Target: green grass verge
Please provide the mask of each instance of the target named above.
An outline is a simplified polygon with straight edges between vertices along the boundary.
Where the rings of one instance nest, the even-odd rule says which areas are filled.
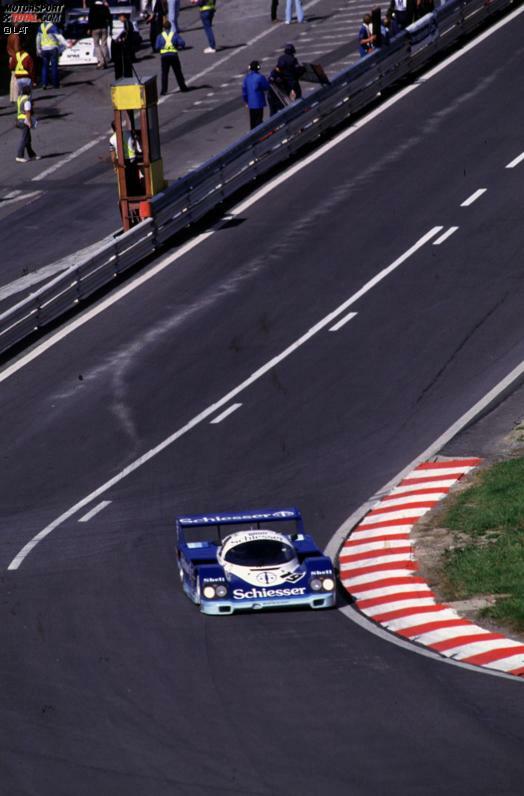
[[[484,594],[501,595],[494,606],[484,609],[482,613],[499,622],[510,626],[517,630],[524,630],[524,458],[516,458],[497,464],[480,472],[475,483],[468,489],[454,496],[444,514],[439,517],[439,524],[454,532],[458,547],[445,553],[444,572],[446,599],[463,599]]]

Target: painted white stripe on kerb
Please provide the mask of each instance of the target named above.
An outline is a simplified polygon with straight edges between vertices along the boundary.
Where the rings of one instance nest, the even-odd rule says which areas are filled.
[[[484,664],[484,667],[501,671],[508,672],[518,669],[524,668],[524,656],[521,652],[520,654],[512,656]]]
[[[476,201],[482,195],[488,190],[483,188],[484,189],[479,189],[476,191],[469,197],[463,202],[461,203],[460,207],[465,207],[469,206]]]
[[[384,526],[376,528],[370,529],[370,531],[378,536],[384,535],[388,533],[408,533],[414,522],[412,523],[400,524],[392,526]],[[361,531],[365,531],[367,526],[360,524],[356,530]],[[350,538],[354,538],[352,533]]]
[[[421,607],[425,607],[435,605],[434,597],[422,597],[416,598],[389,602],[363,609],[367,616],[374,616],[388,613],[399,610],[403,610],[411,608],[414,610]]]
[[[409,526],[400,526],[400,530],[394,527],[388,527],[369,529],[370,530],[361,529],[355,530],[350,537],[350,541],[354,541],[368,539],[372,540],[373,538],[396,535],[400,533],[404,534],[408,537],[409,533]],[[352,549],[344,545],[342,549],[341,554]]]
[[[518,165],[523,161],[524,161],[524,153],[522,153],[509,163],[507,164],[505,168],[510,169],[514,168]]]
[[[446,479],[438,480],[406,485],[399,485],[391,490],[392,495],[408,494],[411,492],[422,489],[439,488],[448,488],[454,485],[456,481],[456,478],[450,478]],[[415,500],[416,496],[411,499]]]
[[[460,228],[457,226],[452,226],[436,240],[433,243],[433,245],[440,245],[445,241],[455,232]]]
[[[377,582],[377,589],[380,582],[390,578],[407,577],[414,577],[414,572],[410,569],[403,569],[384,570],[386,571],[373,572],[355,576],[349,575],[341,578],[342,583],[350,588],[363,584]]]
[[[216,424],[219,423],[223,420],[242,406],[241,402],[233,404],[215,418],[209,422],[212,424]]]
[[[419,612],[415,610],[409,616],[391,620],[384,623],[388,629],[395,632],[408,629],[422,624],[449,619],[460,619],[457,613],[451,609],[439,608],[435,605],[435,611]]]
[[[346,316],[339,321],[333,326],[329,328],[329,332],[336,332],[351,320],[357,316],[358,312],[351,312]]]
[[[102,501],[96,506],[84,515],[77,521],[81,522],[87,522],[111,503],[110,499],[105,501]]]
[[[471,644],[462,646],[459,650],[451,654],[447,651],[442,652],[444,655],[455,658],[459,660],[481,654],[501,650],[500,658],[503,658],[506,650],[510,653],[512,648],[521,646],[521,643],[508,639],[495,639],[497,640],[472,642]]]
[[[475,625],[452,625],[452,626],[440,628],[435,630],[416,634],[409,637],[427,646],[463,636],[484,634],[490,632]]]
[[[473,469],[470,465],[462,465],[460,466],[426,468],[416,469],[406,475],[404,479],[409,480],[433,478],[440,476],[455,476],[454,480],[456,481],[461,475],[466,473]],[[428,484],[423,481],[420,488],[423,488]]]
[[[409,539],[393,539],[386,541],[364,541],[360,544],[345,548],[343,554],[348,555],[356,555],[374,550],[393,550],[396,548],[404,548],[413,544]]]
[[[414,503],[430,503],[435,504],[448,494],[445,492],[441,492],[437,493],[432,493],[420,494],[409,496],[400,497],[390,500],[384,500],[380,503],[380,507],[385,506],[397,506]]]
[[[340,571],[343,572],[351,571],[361,569],[367,567],[399,562],[406,562],[411,561],[411,553],[404,553],[400,554],[382,555],[375,557],[344,563],[340,562]]]
[[[383,597],[405,593],[420,592],[422,595],[431,591],[431,589],[426,584],[418,583],[411,584],[406,584],[382,587],[378,587],[375,589],[364,589],[356,587],[352,592],[357,595],[359,600],[373,599],[377,597]]]
[[[394,520],[407,519],[411,518],[414,520],[427,513],[428,508],[424,507],[399,510],[394,510],[393,506],[393,510],[381,512],[377,514],[369,514],[361,521],[361,526],[383,522],[389,522]]]

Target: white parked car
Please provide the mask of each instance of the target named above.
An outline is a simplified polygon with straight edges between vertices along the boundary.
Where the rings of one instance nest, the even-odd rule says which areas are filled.
[[[62,52],[59,61],[60,66],[90,65],[98,63],[94,53],[93,38],[87,34],[88,26],[88,9],[80,8],[75,8],[67,10],[64,36],[67,41],[73,44]],[[130,5],[118,5],[108,7],[113,17],[113,36],[117,38],[123,27],[123,23],[117,18],[121,13],[129,14],[135,32],[137,47],[142,39],[138,29],[138,23],[140,16],[135,7]],[[111,53],[111,37],[108,37],[108,48]]]

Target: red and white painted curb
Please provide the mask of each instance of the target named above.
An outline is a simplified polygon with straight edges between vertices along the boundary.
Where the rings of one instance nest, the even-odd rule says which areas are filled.
[[[488,667],[516,675],[524,675],[524,645],[500,634],[490,632],[461,617],[450,607],[437,601],[429,586],[418,575],[410,532],[416,522],[446,496],[456,482],[480,463],[481,459],[470,458],[424,463],[412,470],[403,481],[377,503],[352,531],[339,552],[340,579],[344,587],[356,600],[356,606],[363,613],[392,632],[421,644],[445,656],[467,663]]]

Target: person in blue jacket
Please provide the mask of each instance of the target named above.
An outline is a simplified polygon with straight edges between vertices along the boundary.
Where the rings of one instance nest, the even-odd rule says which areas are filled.
[[[266,99],[266,93],[270,90],[270,85],[266,77],[260,74],[260,63],[255,60],[250,63],[249,70],[243,81],[242,88],[242,94],[244,102],[249,110],[250,122],[251,130],[263,121],[264,108],[267,104]]]

